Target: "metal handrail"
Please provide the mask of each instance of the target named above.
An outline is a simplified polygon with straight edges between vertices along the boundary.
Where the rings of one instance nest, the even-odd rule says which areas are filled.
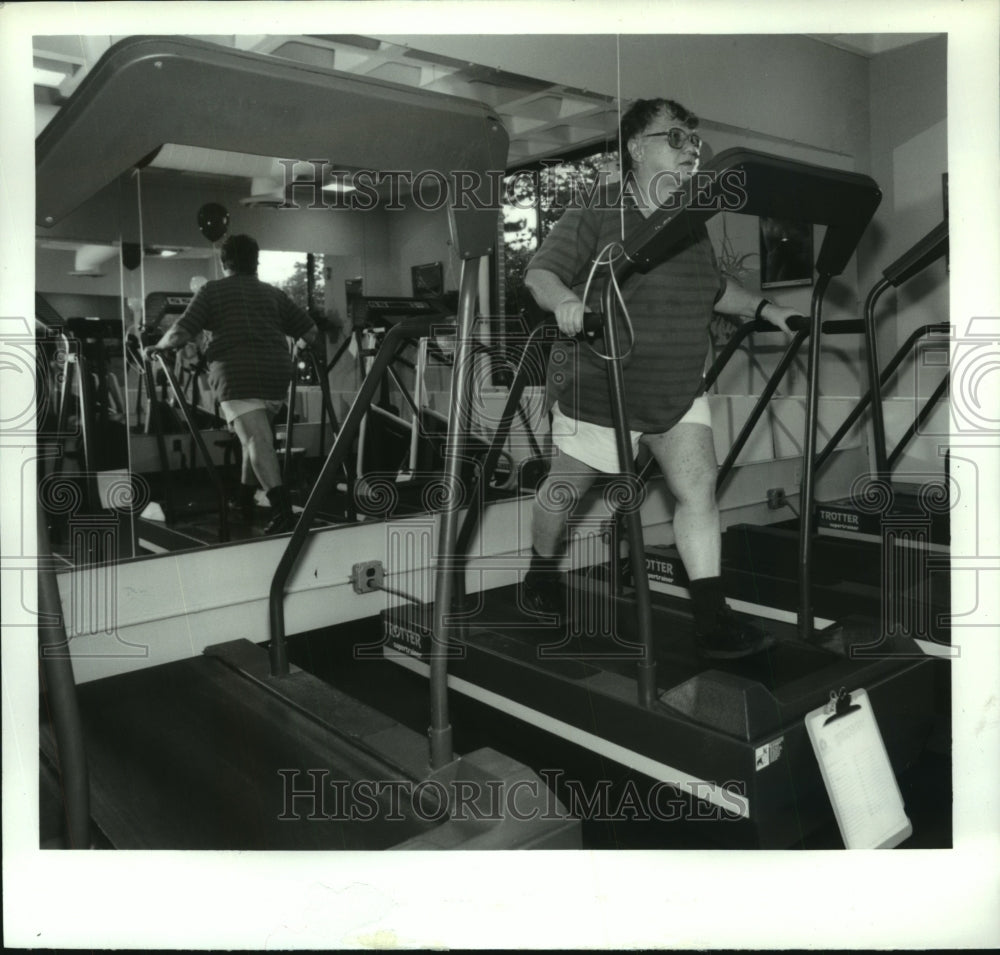
[[[316,368],[317,374],[321,381],[326,381],[327,393],[329,389],[329,382],[328,375],[340,360],[351,344],[354,339],[353,333],[348,332],[332,358],[329,362],[325,362],[323,374],[319,375],[318,364]],[[330,426],[335,437],[340,428],[339,422],[333,410],[331,399],[329,410],[325,400],[321,409],[320,426],[320,456],[324,455],[325,441],[326,414],[330,414]]]
[[[759,332],[779,331],[778,327],[764,319],[755,319],[741,324],[734,332],[705,374],[695,397],[703,396],[714,385],[724,369],[746,339],[752,334]],[[656,466],[655,460],[651,458],[646,460],[638,471],[637,478],[641,486],[646,486]]]
[[[949,376],[945,375],[923,406],[896,446],[886,459],[886,466],[890,474],[906,446],[930,415],[938,402],[948,390],[950,381]]]
[[[743,427],[731,446],[727,456],[717,471],[716,490],[720,489],[728,478],[737,458],[742,451],[758,422],[805,340],[809,335],[809,327],[803,327],[798,330],[787,346],[777,366],[768,379]]]
[[[478,285],[477,260],[465,259],[462,264],[457,319],[455,358],[445,451],[445,485],[448,490],[447,505],[440,513],[437,571],[433,614],[430,668],[431,722],[429,733],[431,770],[439,769],[453,759],[452,729],[449,721],[447,675],[449,632],[452,625],[449,621],[455,580],[456,552],[462,461],[460,448],[471,419],[470,401],[474,344],[472,334]]]
[[[769,402],[809,333],[811,327],[808,318],[792,316],[788,321],[789,328],[796,333],[778,364],[765,385],[740,433],[736,438],[718,472],[716,486],[719,490],[728,478],[737,459]],[[857,334],[864,331],[863,323],[858,320],[830,320],[822,323],[822,334]],[[776,330],[775,326],[765,322],[765,328],[752,329],[755,331],[768,330]]]
[[[704,394],[713,386],[723,370],[746,338],[752,334],[761,331],[779,331],[776,326],[762,318],[758,318],[741,324],[734,332],[705,374],[697,395],[699,397]]]
[[[554,322],[554,317],[550,314],[531,331],[524,343],[514,375],[508,387],[508,395],[480,466],[476,471],[468,499],[469,504],[457,537],[456,552],[458,563],[464,560],[481,516],[481,507],[484,488],[489,484],[504,453],[503,449],[509,436],[514,416],[518,415],[524,426],[534,453],[540,457],[540,450],[532,432],[521,402],[524,390],[530,385],[537,382],[532,373],[539,368],[545,373],[543,362],[534,360],[535,353],[562,336]],[[588,312],[585,316],[584,333],[597,335],[603,332],[601,316]],[[460,596],[464,595],[463,567],[459,566],[456,575],[456,587]],[[490,351],[484,346],[473,346],[473,352]]]
[[[210,478],[218,494],[219,510],[219,541],[224,542],[229,540],[228,518],[225,486],[213,461],[199,429],[173,373],[166,361],[166,357],[162,351],[156,349],[152,355],[158,360],[183,416],[186,424],[202,455]],[[162,438],[162,429],[158,429],[158,432]]]
[[[297,391],[297,373],[294,366],[289,382],[286,398],[285,440],[282,454],[281,473],[282,481],[287,484],[290,472],[292,453],[294,421],[295,417],[294,410]]]
[[[56,422],[56,434],[62,434],[66,429],[68,400],[72,390],[73,369],[75,368],[79,394],[80,459],[86,504],[89,509],[96,509],[99,504],[99,494],[97,486],[94,438],[95,428],[93,409],[94,398],[88,363],[80,341],[76,337],[63,333],[66,346],[66,362],[61,387]],[[76,346],[75,354],[71,348],[71,344]]]
[[[874,285],[867,296],[864,308],[864,319],[866,327],[866,361],[869,384],[869,391],[873,397],[871,404],[871,421],[873,434],[876,476],[886,476],[888,470],[886,458],[886,445],[884,417],[879,384],[880,378],[875,329],[875,307],[881,295],[892,286],[884,277]]]
[[[40,504],[37,510],[38,551],[41,557],[38,568],[38,639],[43,687],[52,718],[67,825],[67,840],[70,849],[91,848],[89,774],[84,734],[58,586],[51,564],[52,553],[44,510]]]
[[[325,498],[335,485],[340,468],[344,465],[362,421],[368,413],[374,395],[399,343],[404,340],[426,336],[432,320],[429,316],[402,320],[388,331],[369,371],[365,376],[301,513],[272,578],[269,600],[271,674],[275,676],[287,675],[289,671],[287,652],[283,600],[287,581],[300,556],[313,521]]]
[[[541,346],[544,338],[554,338],[559,334],[552,324],[547,323],[538,326],[530,333],[525,343],[513,378],[508,388],[508,395],[481,466],[476,474],[469,497],[469,506],[458,535],[456,549],[459,555],[465,555],[482,512],[478,506],[483,489],[491,479],[502,455],[502,451],[509,435],[515,413],[522,412],[521,399],[525,389],[533,379],[532,373],[538,366],[532,363],[532,353]]]
[[[308,360],[321,392],[320,452],[322,456],[324,443],[326,418],[328,414],[334,434],[339,430],[339,424],[333,408],[329,388],[329,381],[326,374],[321,373],[319,360],[312,348],[306,348],[299,354]],[[290,382],[287,399],[286,432],[286,444],[283,455],[282,473],[287,475],[290,464],[295,420],[294,410],[297,391],[297,373],[294,369]]]
[[[315,352],[309,347],[304,353],[310,363],[315,377],[320,388],[322,401],[321,406],[320,439],[320,454],[322,455],[324,444],[324,432],[326,419],[328,415],[331,429],[335,436],[340,427],[339,422],[333,407],[328,376],[321,372],[320,362]]]
[[[906,356],[910,353],[919,339],[931,333],[945,333],[951,330],[950,322],[926,324],[914,330],[898,350],[879,376],[879,387],[884,387],[889,381]],[[850,429],[857,421],[872,402],[872,390],[870,387],[861,398],[844,421],[831,437],[827,444],[817,457],[816,464],[817,469],[821,469]],[[895,451],[886,462],[887,469],[891,470],[891,461],[895,456]]]
[[[653,707],[657,700],[656,669],[652,622],[652,605],[644,560],[638,559],[644,552],[643,532],[640,509],[636,503],[625,509],[625,530],[633,565],[637,568],[633,575],[633,585],[636,602],[640,656],[637,666],[637,689],[639,705],[648,709]],[[604,318],[604,335],[606,346],[606,367],[613,423],[619,460],[619,469],[626,482],[635,485],[637,476],[631,447],[618,328],[616,276],[612,274],[605,279],[602,290],[602,311]]]
[[[818,417],[819,378],[821,334],[812,334],[807,367],[807,393],[802,475],[800,484],[799,575],[798,636],[804,642],[811,642],[813,638],[813,622],[811,580],[812,530],[815,518],[814,511],[815,485],[815,454]],[[810,320],[813,329],[821,329],[822,300],[832,276],[828,273],[820,273],[811,297]]]
[[[885,269],[882,277],[871,289],[866,299],[864,310],[867,368],[872,409],[871,414],[876,465],[875,477],[888,480],[891,470],[887,456],[887,450],[881,394],[881,380],[879,368],[875,314],[875,307],[882,294],[892,287],[898,287],[947,253],[949,246],[949,227],[946,219]]]
[[[173,483],[170,473],[170,464],[163,432],[162,408],[156,394],[152,363],[148,356],[143,355],[142,361],[143,365],[142,375],[145,386],[147,402],[146,433],[153,432],[156,440],[161,476],[163,483],[163,494],[167,508],[168,516],[172,515],[173,491]]]

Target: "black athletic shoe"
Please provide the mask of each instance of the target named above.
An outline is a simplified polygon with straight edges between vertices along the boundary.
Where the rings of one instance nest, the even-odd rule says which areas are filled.
[[[776,641],[774,636],[750,621],[739,619],[728,606],[717,614],[714,628],[710,632],[696,633],[696,644],[699,655],[708,659],[737,659],[761,653],[774,645]]]
[[[545,578],[537,580],[528,575],[519,586],[519,602],[521,609],[530,614],[541,616],[549,616],[554,615],[564,618],[566,610],[566,598],[565,587],[561,578],[557,579]]]
[[[263,531],[265,535],[275,535],[293,531],[297,523],[297,518],[292,512],[277,512],[272,518]]]

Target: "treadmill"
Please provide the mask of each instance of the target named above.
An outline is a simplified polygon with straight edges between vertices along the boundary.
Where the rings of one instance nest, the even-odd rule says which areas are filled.
[[[867,297],[862,328],[866,339],[868,389],[816,458],[816,470],[823,468],[846,433],[870,406],[876,463],[871,473],[850,497],[816,504],[813,552],[818,610],[826,615],[848,602],[881,619],[886,631],[900,631],[921,642],[925,649],[939,651],[950,643],[950,580],[944,564],[947,560],[949,495],[947,485],[931,483],[919,487],[901,486],[891,475],[904,447],[928,417],[948,387],[948,375],[943,376],[891,453],[886,443],[882,409],[882,391],[919,342],[951,333],[947,322],[925,324],[913,330],[883,369],[877,358],[875,304],[886,289],[904,284],[948,252],[948,226],[943,221],[886,269]],[[797,521],[768,525],[737,524],[726,530],[723,547],[727,581],[735,597],[765,593],[779,605],[793,607]],[[660,555],[670,561],[675,555]]]
[[[814,625],[811,574],[812,509],[804,503],[799,545],[798,612],[766,623],[779,639],[774,648],[752,659],[706,665],[695,654],[690,614],[683,602],[658,594],[652,600],[643,561],[635,562],[633,586],[627,588],[595,567],[569,575],[567,624],[530,616],[518,606],[516,586],[497,586],[464,595],[466,551],[454,547],[456,537],[443,538],[434,606],[404,606],[383,612],[385,655],[407,669],[427,675],[446,658],[452,689],[586,748],[675,789],[720,814],[729,824],[718,828],[724,844],[773,848],[799,845],[808,834],[832,822],[832,811],[804,724],[804,716],[841,690],[867,690],[896,774],[917,761],[933,725],[933,680],[928,661],[911,639],[881,634],[876,621],[849,617],[836,624]],[[830,280],[844,270],[881,198],[870,177],[801,163],[748,150],[728,150],[706,165],[704,178],[690,187],[679,207],[649,217],[641,232],[625,240],[625,256],[615,267],[617,281],[655,265],[688,235],[691,224],[727,207],[724,188],[738,182],[743,198],[739,212],[822,223],[828,226],[819,257],[809,327],[820,325],[822,300]],[[626,497],[635,473],[627,438],[616,300],[610,276],[606,279],[602,302],[609,382]],[[810,336],[805,449],[801,501],[813,500],[820,334]],[[628,507],[623,515],[630,554],[644,553],[639,508]],[[472,536],[463,528],[457,537],[468,547]],[[618,541],[605,541],[607,553],[616,554]],[[461,402],[462,390],[456,386],[453,402]]]

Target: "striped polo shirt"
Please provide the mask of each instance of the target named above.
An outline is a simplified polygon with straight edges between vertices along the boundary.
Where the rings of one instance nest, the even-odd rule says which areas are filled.
[[[631,348],[627,328],[620,322],[621,351],[628,354],[623,363],[629,428],[646,433],[662,433],[670,428],[687,412],[700,386],[709,347],[709,326],[714,304],[726,289],[704,223],[696,223],[688,240],[679,244],[673,256],[647,272],[631,274],[621,288],[635,338]],[[646,221],[629,196],[623,213],[615,207],[619,199],[602,194],[602,201],[566,211],[528,264],[528,269],[547,269],[581,297],[594,259],[611,243],[621,243],[623,220],[626,237]],[[571,418],[612,427],[606,362],[595,355],[589,345],[562,339],[553,345],[548,365],[547,386],[550,400],[557,400],[563,413]],[[600,295],[607,269],[599,267],[591,284],[587,307],[600,313]]]
[[[254,399],[277,400],[285,398],[292,372],[292,363],[286,336],[297,340],[314,327],[312,319],[281,290],[261,281],[254,275],[236,274],[208,282],[201,288],[176,324],[194,337],[203,330],[211,333],[206,355],[209,364],[209,382],[218,400]]]

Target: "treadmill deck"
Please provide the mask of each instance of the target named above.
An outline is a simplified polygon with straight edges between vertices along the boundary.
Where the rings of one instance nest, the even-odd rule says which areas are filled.
[[[933,722],[933,682],[929,660],[902,643],[886,644],[857,659],[836,651],[847,643],[861,647],[875,638],[863,621],[853,621],[828,634],[828,646],[802,645],[792,624],[766,621],[779,643],[755,658],[706,664],[696,657],[689,614],[684,603],[655,595],[653,614],[658,700],[651,709],[640,705],[636,672],[635,614],[629,599],[602,594],[593,581],[588,591],[600,597],[574,630],[533,619],[518,607],[514,586],[471,596],[464,613],[457,615],[447,647],[450,687],[673,786],[757,826],[761,846],[794,844],[811,825],[819,825],[832,813],[804,725],[805,714],[828,701],[831,689],[868,690],[895,770],[901,771],[919,756]],[[384,654],[402,666],[427,674],[431,654],[444,646],[430,637],[431,607],[402,606],[383,612]]]

